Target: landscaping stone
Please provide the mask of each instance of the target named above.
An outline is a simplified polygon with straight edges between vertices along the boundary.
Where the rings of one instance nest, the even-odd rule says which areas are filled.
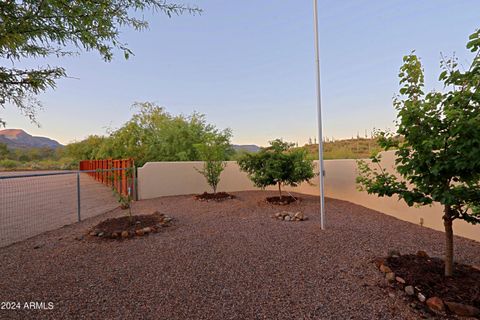
[[[281,211],[283,212],[278,212],[271,217],[274,218],[285,221],[295,222],[299,221],[303,221],[307,220],[307,218],[304,214],[303,212],[295,212]]]
[[[388,282],[392,282],[395,281],[395,274],[392,272],[388,272],[390,273],[386,273],[385,277]]]
[[[403,284],[405,284],[406,283],[404,279],[400,277],[397,276],[396,279],[397,282]]]
[[[152,232],[152,228],[148,227],[144,227],[146,228],[143,228],[143,232],[146,234],[147,234]]]
[[[441,312],[445,311],[445,306],[442,300],[438,297],[432,297],[428,299],[427,298],[426,303],[430,310],[437,312]]]
[[[296,213],[295,213],[294,217],[296,220],[300,220],[300,221],[304,219],[304,214],[302,212],[298,212]]]
[[[405,289],[406,294],[411,296],[414,295],[415,292],[413,286],[409,285],[410,286],[406,286]]]
[[[417,295],[418,300],[423,303],[424,302],[426,301],[426,297],[421,293],[419,292]]]
[[[135,234],[138,236],[143,236],[145,233],[143,229],[137,229],[139,230],[135,230]]]
[[[129,232],[128,231],[124,231],[121,233],[121,237],[124,238],[128,238],[129,236]]]
[[[468,317],[474,317],[480,315],[480,309],[476,308],[476,307],[459,303],[445,301],[444,303],[452,313],[455,313],[456,315]]]
[[[390,273],[393,271],[389,268],[391,267],[386,266],[385,264],[381,264],[379,269],[380,269],[381,272],[386,273]]]

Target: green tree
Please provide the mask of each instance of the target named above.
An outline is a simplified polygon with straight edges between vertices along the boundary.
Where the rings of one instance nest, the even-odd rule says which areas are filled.
[[[188,116],[180,115],[174,116],[170,114],[163,108],[153,103],[147,102],[143,103],[137,103],[133,106],[139,110],[123,127],[111,132],[110,137],[106,140],[98,154],[100,158],[110,157],[115,158],[134,158],[139,167],[150,161],[190,161],[201,160],[199,152],[195,145],[205,144],[213,139],[218,143],[226,147],[230,146],[231,130],[219,130],[213,125],[207,123],[204,115],[196,113]]]
[[[149,10],[156,12],[160,11],[170,16],[187,12],[194,14],[202,11],[197,8],[168,2],[164,0],[116,0],[86,1],[74,0],[70,1],[60,0],[41,1],[37,0],[24,0],[20,1],[0,1],[0,57],[6,61],[21,62],[27,59],[34,59],[50,57],[59,57],[78,53],[81,50],[98,52],[105,61],[111,61],[113,57],[113,52],[117,49],[123,52],[126,59],[133,53],[127,45],[120,40],[121,27],[129,27],[138,31],[148,28],[148,23],[138,12]],[[57,80],[66,76],[66,70],[61,67],[18,68],[15,64],[0,66],[0,106],[5,107],[5,103],[11,103],[20,109],[26,116],[35,122],[35,112],[41,104],[34,96],[50,88],[54,88]],[[4,123],[0,118],[0,125]]]
[[[401,87],[399,96],[394,99],[394,107],[398,111],[397,132],[403,139],[396,139],[392,133],[380,132],[379,145],[385,149],[396,148],[396,167],[399,177],[386,171],[381,165],[379,157],[373,157],[372,161],[377,167],[372,168],[365,162],[359,162],[360,176],[356,179],[361,189],[381,197],[396,195],[410,206],[417,205],[421,206],[437,203],[444,207],[443,219],[446,239],[445,262],[445,276],[452,276],[454,251],[453,246],[453,221],[459,218],[475,225],[480,222],[480,35],[480,31],[476,31],[470,37],[467,47],[475,55],[469,68],[463,71],[459,68],[455,59],[444,60],[441,64],[442,71],[439,78],[445,85],[445,92],[436,92],[424,93],[424,73],[419,59],[413,53],[404,57],[404,63],[399,74]]]
[[[199,169],[195,168],[198,172],[204,176],[208,184],[212,187],[214,195],[216,194],[218,185],[220,181],[220,176],[226,166],[226,161],[223,161],[232,153],[232,149],[228,142],[231,135],[230,133],[220,136],[216,136],[214,135],[204,143],[195,145],[199,155],[200,160],[204,161],[203,169]]]
[[[107,138],[100,136],[92,135],[81,141],[68,144],[62,151],[62,155],[65,157],[71,158],[77,161],[86,160],[93,160],[98,158],[99,151],[106,142]]]
[[[278,185],[279,195],[282,199],[282,185],[295,186],[302,182],[307,181],[314,177],[313,161],[308,159],[306,150],[299,148],[293,150],[294,144],[285,142],[279,139],[270,142],[270,147],[264,148],[257,153],[245,154],[246,155],[237,162],[242,170],[247,172],[254,185],[261,188],[264,188],[270,185]]]

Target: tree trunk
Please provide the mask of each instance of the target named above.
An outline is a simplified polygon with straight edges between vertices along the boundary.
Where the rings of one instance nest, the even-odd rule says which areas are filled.
[[[453,258],[454,254],[453,237],[453,227],[452,222],[453,222],[451,210],[451,207],[447,205],[444,210],[444,214],[443,218],[444,222],[446,244],[445,253],[445,276],[450,278],[453,274]]]
[[[282,199],[282,195],[281,184],[282,183],[278,182],[278,186],[280,197],[280,201]]]

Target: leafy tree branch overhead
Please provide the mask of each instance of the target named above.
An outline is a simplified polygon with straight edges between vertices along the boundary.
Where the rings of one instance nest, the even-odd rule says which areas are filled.
[[[131,48],[120,40],[120,29],[125,27],[140,31],[148,28],[148,22],[136,13],[149,10],[164,13],[169,17],[186,13],[199,14],[203,11],[196,7],[173,3],[162,0],[111,0],[93,1],[75,0],[71,1],[57,0],[26,0],[20,1],[8,0],[0,2],[0,57],[3,61],[0,67],[0,106],[5,108],[6,104],[12,104],[34,122],[36,111],[42,106],[35,96],[49,88],[54,88],[57,80],[66,76],[66,70],[60,66],[45,66],[34,69],[24,69],[16,66],[18,62],[29,59],[64,56],[84,51],[96,51],[107,62],[112,60],[115,50],[120,50],[126,59],[132,54]],[[0,125],[5,123],[0,117]]]
[[[442,70],[439,77],[445,87],[443,92],[434,91],[424,94],[424,72],[419,58],[413,53],[404,57],[404,63],[400,70],[400,96],[394,99],[394,106],[398,113],[396,135],[380,132],[378,142],[381,147],[387,149],[396,148],[396,169],[401,179],[384,169],[378,156],[372,159],[374,167],[365,162],[359,162],[360,175],[357,180],[363,190],[379,196],[397,196],[410,206],[436,203],[442,205],[444,209],[443,219],[446,235],[445,276],[451,276],[453,272],[453,220],[460,219],[473,224],[480,223],[480,29],[470,36],[467,46],[474,56],[468,70],[462,70],[454,58],[441,61]]]

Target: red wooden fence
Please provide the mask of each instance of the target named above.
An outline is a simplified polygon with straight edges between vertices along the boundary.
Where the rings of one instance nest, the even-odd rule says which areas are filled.
[[[111,187],[119,193],[127,197],[130,189],[131,198],[135,198],[135,194],[134,190],[135,186],[134,172],[135,168],[133,159],[127,159],[117,160],[110,159],[106,160],[86,160],[80,161],[79,168],[80,171],[90,171],[86,173],[98,181],[106,185]]]

